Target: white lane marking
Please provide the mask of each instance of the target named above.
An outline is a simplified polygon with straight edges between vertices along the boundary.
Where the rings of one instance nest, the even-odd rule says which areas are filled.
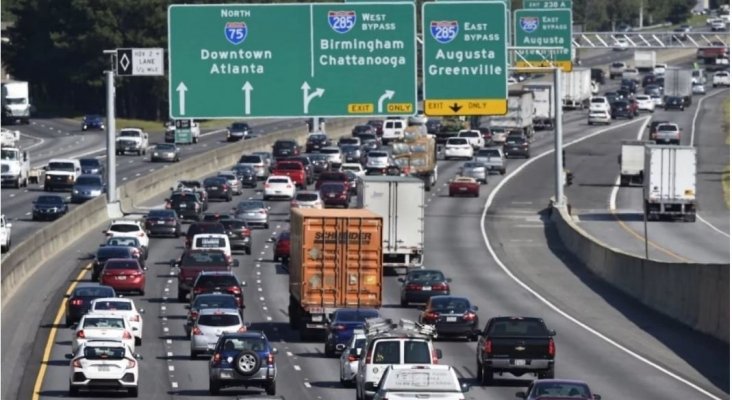
[[[286,354],[288,357],[292,357],[293,355],[293,353],[289,351],[287,351]]]
[[[46,141],[42,138],[38,137],[22,133],[21,132],[20,137],[24,136],[31,139],[39,141],[25,148],[26,151],[30,150],[43,144]]]
[[[172,357],[173,355],[173,353],[171,352],[167,352],[167,357]]]
[[[265,299],[262,295],[261,297],[260,295],[259,300],[263,302],[264,300],[265,302]]]
[[[168,370],[172,372],[172,371],[176,370],[175,369],[173,365],[169,365],[168,368]]]
[[[166,305],[165,307],[164,305],[159,308],[163,311],[167,310],[166,309]]]
[[[293,368],[297,371],[301,371],[301,367],[298,365],[293,365]]]
[[[259,287],[256,289],[260,292],[264,291],[263,290],[261,287]]]
[[[166,344],[172,344],[172,339],[166,339]]]
[[[616,209],[617,195],[619,191],[620,183],[620,175],[618,175],[615,181],[610,193],[609,204],[609,210],[613,213]],[[643,136],[645,128],[650,121],[652,117],[648,116],[645,120],[643,124],[642,124],[636,137],[636,140],[641,140]]]
[[[269,309],[265,306],[262,306],[262,310],[266,311]]]
[[[170,332],[169,331],[169,328],[167,327],[163,327],[163,331],[166,333]]]
[[[303,386],[304,384],[306,388],[310,389],[313,386],[309,384],[311,383],[309,382],[303,382]]]
[[[703,218],[697,213],[697,219],[712,229],[720,234],[726,236],[724,237],[730,238],[730,234],[727,233],[718,228]]]
[[[178,388],[178,383],[176,382],[171,382],[171,387],[174,388]]]
[[[272,321],[272,317],[271,316],[267,316],[266,319],[268,321]]]
[[[538,300],[557,313],[583,329],[630,356],[708,397],[715,400],[723,400],[701,387],[644,357],[601,333],[562,310],[541,295],[513,274],[497,255],[491,244],[486,232],[485,222],[488,210],[499,190],[511,179],[529,165],[550,154],[554,153],[554,149],[550,149],[526,161],[502,179],[491,192],[486,200],[480,222],[481,231],[485,244],[493,259],[506,275]],[[629,121],[622,124],[602,129],[591,134],[566,143],[563,148],[573,145],[614,129],[625,126],[638,121]]]
[[[31,212],[26,212],[25,215],[27,216],[31,215]]]
[[[167,282],[168,284],[172,283],[172,279],[168,279]]]
[[[11,193],[10,196],[11,197],[15,197],[16,194],[15,193]]]

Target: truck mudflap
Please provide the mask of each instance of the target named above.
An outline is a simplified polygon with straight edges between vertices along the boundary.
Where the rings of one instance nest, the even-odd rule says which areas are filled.
[[[646,202],[646,218],[649,220],[659,220],[663,217],[680,218],[687,222],[695,222],[696,218],[696,204],[692,202],[666,202],[662,203],[650,202]]]

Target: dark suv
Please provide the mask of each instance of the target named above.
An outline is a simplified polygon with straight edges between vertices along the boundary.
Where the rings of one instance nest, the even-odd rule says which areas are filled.
[[[209,199],[217,198],[228,202],[231,201],[233,197],[233,193],[230,187],[226,178],[222,177],[212,177],[204,180],[204,186]]]
[[[277,349],[273,347],[264,333],[260,331],[250,331],[243,333],[222,333],[214,349],[214,353],[209,362],[209,394],[214,395],[219,394],[221,388],[229,386],[243,386],[247,387],[256,386],[263,387],[267,395],[276,395],[276,378],[277,372],[275,360]]]
[[[203,271],[198,274],[192,287],[191,293],[191,299],[200,294],[213,293],[223,293],[233,295],[236,299],[238,308],[245,308],[243,298],[243,292],[242,288],[247,284],[244,282],[239,282],[233,272],[229,271]]]
[[[202,215],[204,207],[200,195],[192,191],[180,191],[171,193],[170,198],[166,200],[166,208],[174,210],[182,219],[190,219],[198,221]]]
[[[282,158],[299,155],[300,154],[300,150],[299,146],[295,140],[277,140],[273,146],[272,154],[275,160],[278,160]]]
[[[530,148],[529,141],[527,137],[523,135],[511,135],[507,136],[503,149],[506,158],[514,155],[521,156],[528,159],[530,156]]]
[[[101,160],[94,158],[81,158],[79,160],[81,168],[81,174],[92,174],[104,176],[105,172],[105,167]]]
[[[145,218],[145,230],[149,236],[158,235],[170,235],[177,238],[181,235],[181,223],[175,210],[165,209],[156,209],[154,210],[150,210]]]
[[[320,150],[321,148],[331,146],[333,142],[324,134],[312,134],[308,136],[306,143],[306,153],[316,152]]]
[[[251,230],[246,222],[238,219],[225,219],[219,221],[224,227],[229,238],[231,250],[243,249],[247,255],[251,255]]]

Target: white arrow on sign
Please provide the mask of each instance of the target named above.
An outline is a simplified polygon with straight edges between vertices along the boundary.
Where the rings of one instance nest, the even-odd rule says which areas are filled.
[[[392,99],[395,92],[391,90],[386,90],[382,96],[378,99],[378,112],[381,113],[383,112],[383,104],[384,100],[388,99]]]
[[[315,97],[321,97],[324,93],[325,90],[321,88],[317,88],[313,93],[309,93],[310,87],[306,81],[302,84],[301,88],[303,91],[303,100],[304,114],[308,114],[309,104],[311,100]]]
[[[251,97],[250,95],[253,88],[249,81],[246,81],[242,89],[244,92],[244,100],[245,112],[244,110],[245,115],[250,115],[251,111]]]
[[[179,95],[179,113],[181,116],[185,115],[185,98],[186,92],[188,89],[185,84],[181,81],[179,85],[177,86],[176,91],[178,91]]]

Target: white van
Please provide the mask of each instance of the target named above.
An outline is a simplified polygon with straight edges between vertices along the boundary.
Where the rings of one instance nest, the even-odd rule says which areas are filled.
[[[205,234],[197,234],[193,236],[191,247],[192,250],[207,249],[222,250],[225,254],[228,260],[232,261],[232,255],[229,238],[226,234],[203,233]]]
[[[386,145],[389,141],[398,140],[402,139],[404,135],[404,130],[407,126],[407,121],[402,119],[387,119],[383,121],[383,127],[382,144]]]

